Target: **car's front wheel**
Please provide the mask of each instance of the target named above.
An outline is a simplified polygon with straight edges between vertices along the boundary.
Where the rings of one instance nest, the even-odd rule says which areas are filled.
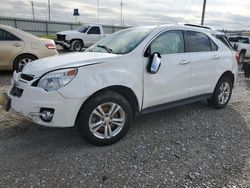
[[[88,101],[80,110],[77,123],[79,128],[80,132],[85,140],[92,144],[97,145],[109,145],[114,143],[121,139],[128,131],[132,121],[132,110],[130,105],[128,101],[121,95],[117,93],[109,91],[110,92],[105,92],[97,95]]]
[[[228,77],[224,77],[220,79],[216,86],[212,97],[209,101],[211,103],[218,109],[224,108],[228,103],[230,100],[232,94],[233,84],[232,80]]]
[[[73,51],[79,51],[77,52],[81,51],[84,46],[83,42],[80,40],[74,40],[71,45],[72,52]]]

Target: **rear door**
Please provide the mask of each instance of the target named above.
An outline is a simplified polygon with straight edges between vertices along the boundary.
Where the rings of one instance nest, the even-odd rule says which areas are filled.
[[[87,39],[85,45],[89,46],[95,43],[102,38],[101,31],[99,26],[93,26],[88,30],[87,35]]]
[[[24,42],[13,34],[3,29],[0,29],[0,69],[12,69],[13,65],[14,58],[15,58],[17,54],[18,54],[23,50],[24,46]]]
[[[218,52],[218,48],[216,44],[205,34],[200,32],[192,31],[185,31],[185,39],[187,46],[187,53],[189,53],[191,57],[191,68],[190,87],[189,94],[190,92],[190,97],[209,93],[213,92],[214,86],[217,81],[216,69],[218,66],[220,58],[220,53]]]

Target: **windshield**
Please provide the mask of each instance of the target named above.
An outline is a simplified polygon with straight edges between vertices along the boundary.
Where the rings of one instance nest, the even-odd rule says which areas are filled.
[[[90,26],[88,25],[83,25],[79,27],[76,29],[76,30],[82,33],[85,33],[88,29]]]
[[[101,40],[87,50],[87,51],[92,52],[101,52],[108,53],[121,54],[125,54],[130,52],[136,48],[149,34],[152,30],[152,28],[131,28],[133,29],[128,29],[119,31]]]

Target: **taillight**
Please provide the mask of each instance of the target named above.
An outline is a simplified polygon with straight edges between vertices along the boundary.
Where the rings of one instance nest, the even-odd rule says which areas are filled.
[[[56,48],[55,44],[49,43],[45,45],[48,49],[56,49]]]
[[[235,58],[238,64],[240,64],[240,56],[238,52],[235,53]]]

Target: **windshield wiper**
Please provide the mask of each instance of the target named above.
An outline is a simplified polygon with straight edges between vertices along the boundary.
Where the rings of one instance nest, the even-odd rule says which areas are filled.
[[[109,48],[103,45],[98,45],[96,46],[104,49],[109,53],[112,53],[113,52],[112,49]]]

